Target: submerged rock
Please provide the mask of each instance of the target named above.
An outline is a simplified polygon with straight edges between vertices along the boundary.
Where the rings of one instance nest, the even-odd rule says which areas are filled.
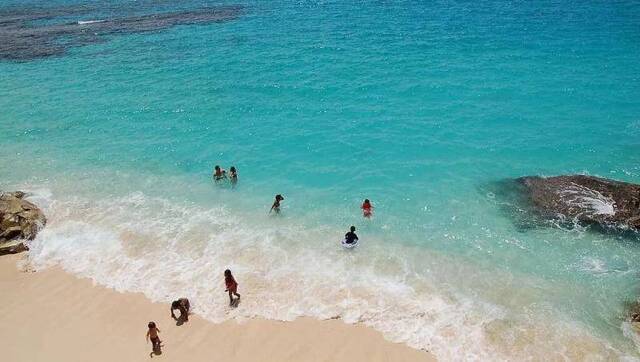
[[[586,224],[596,224],[603,227],[624,230],[640,231],[640,185],[584,175],[568,175],[566,176],[544,177],[530,176],[517,179],[520,184],[524,186],[524,191],[535,210],[544,216],[575,221]]]
[[[15,253],[27,250],[27,248],[23,241],[33,239],[41,228],[46,224],[46,219],[42,211],[35,205],[28,201],[24,200],[25,193],[20,191],[12,192],[0,193],[0,255],[10,253]]]
[[[124,9],[114,18],[101,18],[101,8],[88,4],[77,5],[52,7],[34,6],[0,8],[0,61],[27,61],[65,54],[70,48],[108,41],[111,35],[117,35],[158,31],[181,25],[193,25],[217,23],[235,20],[242,15],[243,7],[239,5],[214,6],[166,13],[137,14],[131,9]],[[79,19],[73,22],[69,19]]]

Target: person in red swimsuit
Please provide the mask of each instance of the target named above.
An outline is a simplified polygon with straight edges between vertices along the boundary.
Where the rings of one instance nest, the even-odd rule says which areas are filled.
[[[230,306],[234,305],[233,304],[234,300],[232,295],[236,296],[239,301],[241,295],[237,293],[237,290],[238,284],[234,278],[230,270],[228,268],[224,273],[225,279],[225,283],[226,287],[225,291],[227,291],[229,295],[230,301]]]
[[[373,207],[370,202],[369,199],[365,199],[361,207],[361,208],[363,211],[363,216],[367,218],[371,217],[373,212]]]

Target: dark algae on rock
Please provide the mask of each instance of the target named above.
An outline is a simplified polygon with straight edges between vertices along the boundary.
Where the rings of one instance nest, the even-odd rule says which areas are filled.
[[[76,6],[48,7],[16,7],[0,8],[0,60],[21,62],[65,54],[68,48],[103,42],[111,35],[158,31],[181,25],[206,24],[233,20],[239,17],[242,11],[242,6],[216,6],[162,13],[138,14],[116,14],[106,18],[90,5],[78,5]],[[71,17],[85,20],[69,21]]]

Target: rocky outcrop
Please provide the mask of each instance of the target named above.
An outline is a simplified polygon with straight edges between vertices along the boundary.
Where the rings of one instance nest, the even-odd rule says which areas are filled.
[[[544,177],[523,177],[516,180],[524,187],[525,193],[535,210],[543,216],[577,221],[584,224],[596,224],[608,228],[614,228],[624,230],[640,231],[640,185],[583,175],[570,175],[566,176]]]
[[[10,192],[0,193],[0,255],[9,253],[13,253],[28,250],[23,241],[33,239],[41,228],[46,224],[46,219],[42,211],[34,204],[24,199],[26,193],[18,191],[16,192]]]

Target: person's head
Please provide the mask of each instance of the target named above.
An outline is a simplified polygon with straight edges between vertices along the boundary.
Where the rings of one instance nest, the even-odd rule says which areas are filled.
[[[228,269],[227,268],[224,272],[224,276],[227,277],[231,277],[232,275],[230,270]]]
[[[350,229],[351,232],[355,232],[356,230],[355,226],[351,226]]]
[[[364,202],[365,204],[369,204],[370,203],[369,199],[365,199]]]
[[[217,171],[220,171],[220,167],[221,166],[217,165],[213,168]]]
[[[285,199],[284,198],[281,194],[277,194],[277,195],[275,196],[276,200],[280,201]]]
[[[235,173],[236,172],[236,168],[233,166],[230,167],[230,172]]]
[[[155,322],[152,321],[148,323],[148,327],[149,329],[156,328],[156,326]]]

